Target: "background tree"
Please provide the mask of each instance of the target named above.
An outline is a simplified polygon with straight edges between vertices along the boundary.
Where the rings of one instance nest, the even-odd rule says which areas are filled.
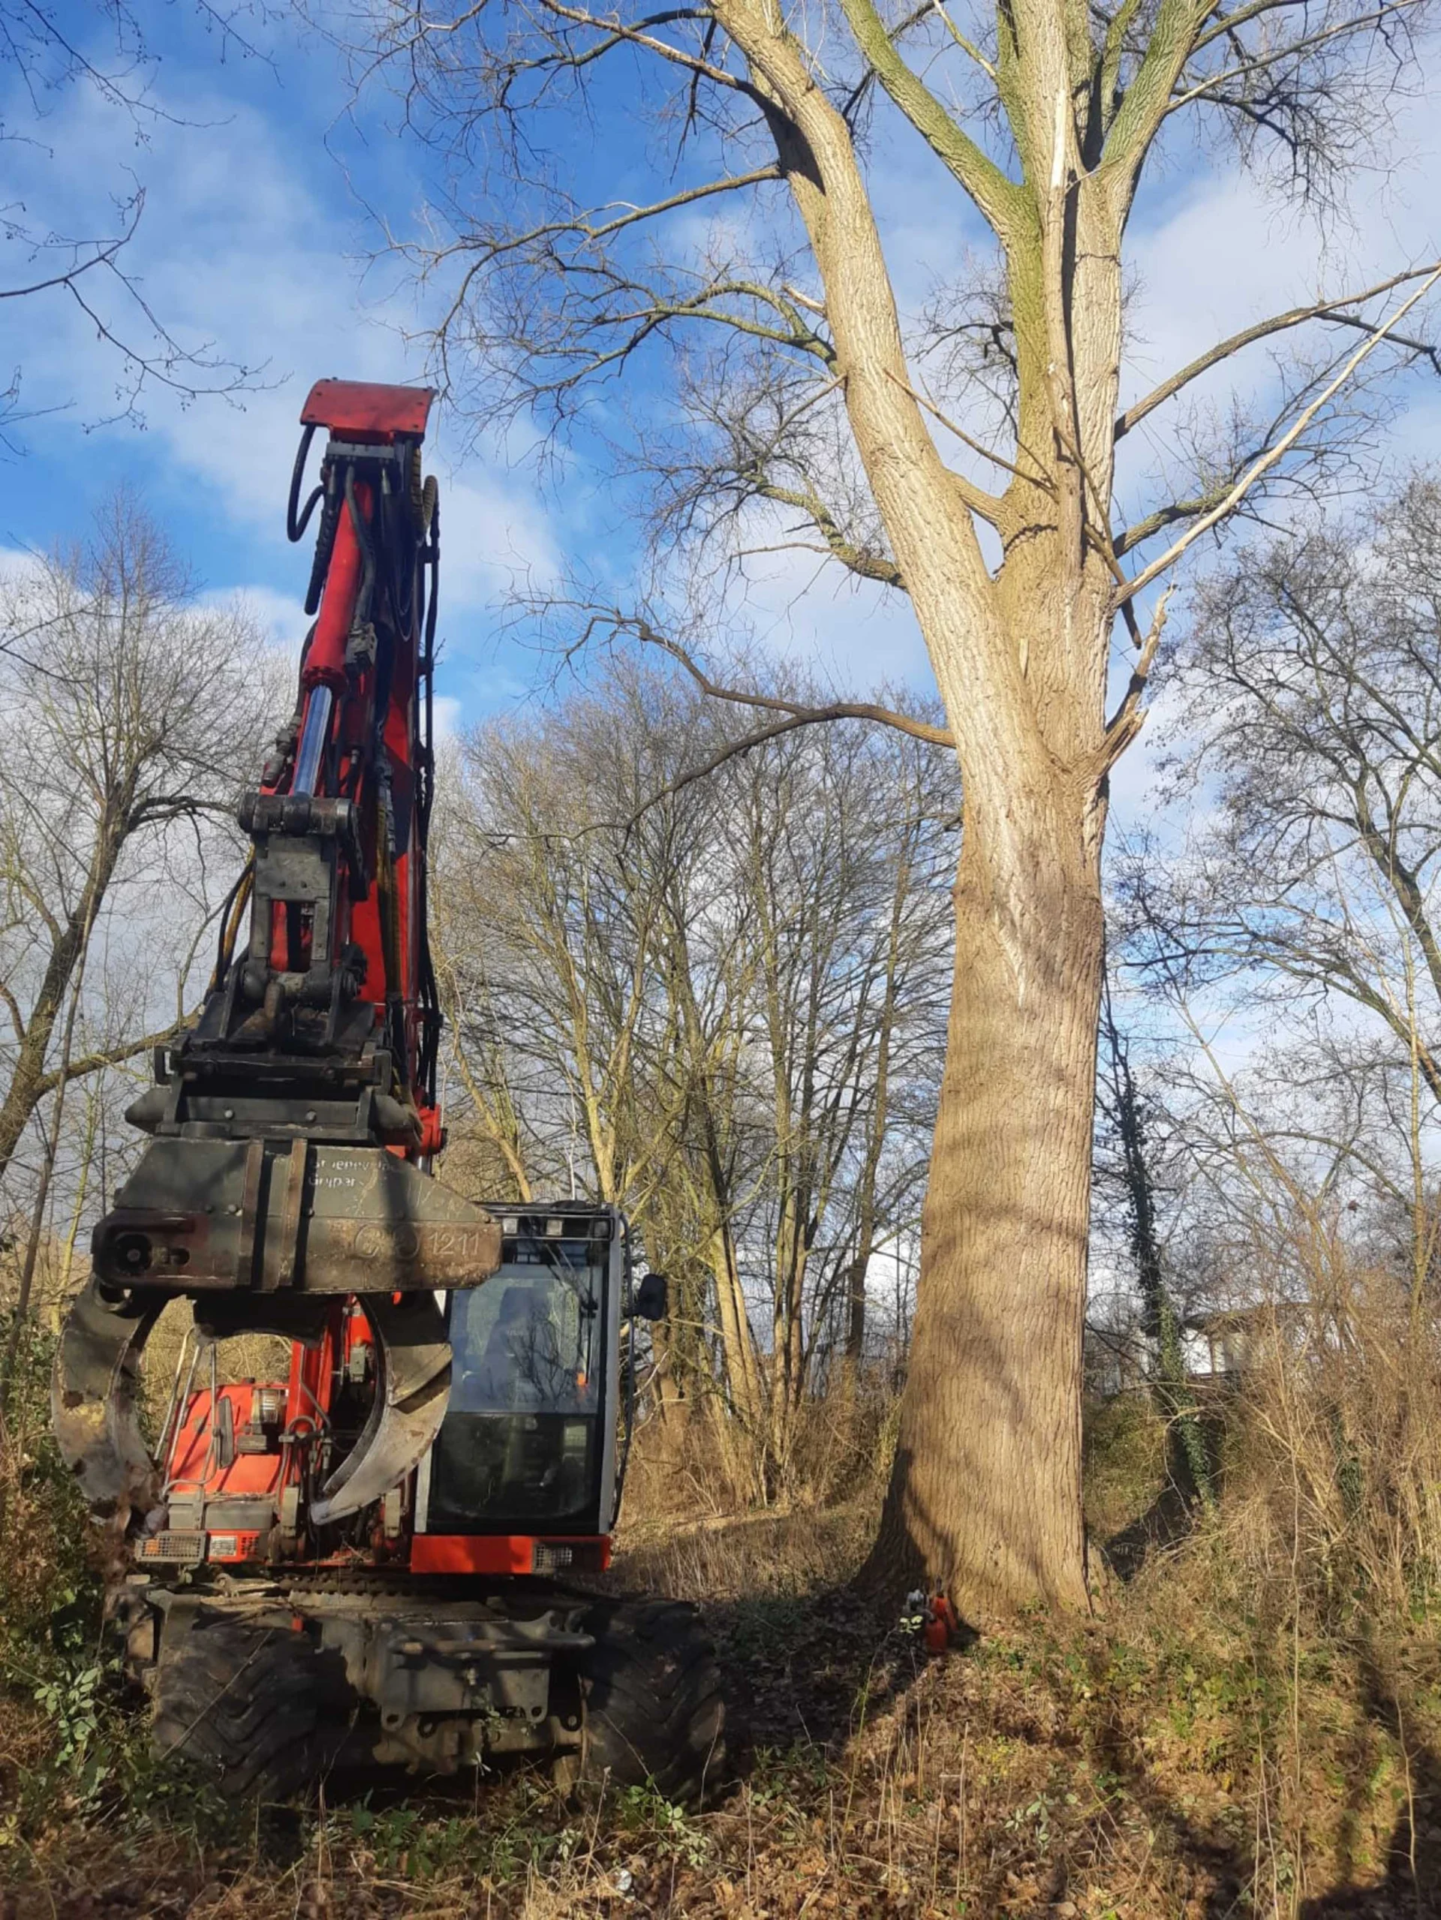
[[[0,673],[9,723],[0,797],[0,995],[8,1020],[0,1041],[0,1181],[10,1184],[27,1128],[48,1096],[60,1104],[65,1084],[142,1054],[184,1016],[197,960],[216,893],[230,884],[240,839],[231,822],[236,791],[256,760],[274,689],[260,637],[245,615],[194,606],[188,579],[153,521],[123,496],[104,509],[87,544],[13,567],[0,590]],[[96,941],[104,943],[100,976],[83,999],[87,955]],[[46,1181],[58,1135],[50,1126],[41,1158]]]
[[[1202,823],[1170,858],[1140,841],[1129,851],[1121,876],[1133,936],[1132,957],[1197,989],[1241,980],[1287,1007],[1339,998],[1362,1028],[1384,1037],[1403,1069],[1414,1059],[1430,1106],[1441,1099],[1441,931],[1436,921],[1441,842],[1441,485],[1423,471],[1348,521],[1314,521],[1245,551],[1203,583],[1169,682],[1165,782],[1172,798],[1187,801],[1208,793]]]
[[[1241,1057],[1245,1111],[1261,1116],[1266,1152],[1282,1155],[1299,1180],[1370,1222],[1372,1259],[1388,1237],[1418,1298],[1434,1266],[1441,964],[1436,914],[1441,871],[1441,493],[1433,474],[1414,472],[1350,519],[1309,520],[1242,553],[1203,582],[1168,685],[1164,788],[1175,803],[1207,802],[1193,830],[1165,848],[1145,834],[1123,850],[1117,900],[1128,971],[1181,1013],[1192,1032],[1213,1031],[1234,1014],[1244,1035],[1264,1021],[1263,1072],[1245,1071],[1246,1041],[1221,1040],[1220,1052]],[[1254,1165],[1258,1149],[1236,1126],[1237,1100],[1192,1043],[1172,1079],[1180,1135],[1197,1174],[1221,1194],[1238,1162]]]
[[[518,411],[576,419],[596,381],[629,372],[643,411],[630,455],[652,482],[659,541],[654,605],[613,608],[610,625],[683,651],[708,581],[745,571],[756,549],[792,542],[909,604],[928,648],[948,727],[965,785],[949,1051],[932,1156],[916,1324],[893,1484],[871,1573],[883,1585],[938,1578],[975,1614],[1038,1597],[1070,1605],[1085,1599],[1080,1489],[1080,1381],[1102,925],[1100,865],[1109,771],[1134,735],[1164,616],[1136,611],[1192,541],[1271,489],[1320,481],[1347,434],[1339,397],[1355,377],[1426,347],[1400,325],[1436,276],[1409,264],[1382,286],[1348,287],[1244,329],[1121,408],[1125,240],[1143,170],[1166,144],[1209,139],[1324,199],[1384,120],[1387,91],[1418,10],[1406,0],[1237,0],[1084,7],[1067,0],[1010,0],[992,13],[847,1],[821,14],[764,0],[714,0],[678,11],[548,0],[527,10],[490,4],[396,9],[356,28],[359,65],[393,75],[408,125],[450,162],[437,239],[410,256],[444,294],[436,360],[454,396],[491,419]],[[901,310],[869,163],[891,141],[930,158],[929,193],[958,195],[983,218],[991,251],[924,316]],[[1117,450],[1234,355],[1309,323],[1317,341],[1255,409],[1233,408],[1219,432],[1181,414],[1171,477],[1127,518],[1116,498]],[[1116,623],[1134,648],[1129,687],[1108,715],[1105,696]],[[561,159],[581,122],[595,129],[585,188]],[[672,557],[676,538],[714,551],[681,583]],[[802,725],[839,709],[760,700]],[[1400,302],[1379,328],[1376,302],[1393,289]]]
[[[1185,1501],[1213,1502],[1212,1475],[1194,1393],[1191,1389],[1184,1324],[1166,1261],[1158,1203],[1157,1154],[1152,1142],[1152,1113],[1133,1072],[1130,1040],[1116,1021],[1109,981],[1103,984],[1098,1095],[1098,1131],[1110,1152],[1097,1154],[1096,1180],[1106,1179],[1119,1202],[1140,1311],[1138,1329],[1148,1348],[1154,1400],[1167,1425],[1170,1482]],[[1130,1358],[1132,1329],[1123,1320],[1119,1329],[1122,1358]],[[1087,1325],[1104,1339],[1107,1329],[1089,1317]]]
[[[767,1499],[794,1486],[807,1406],[819,1388],[865,1359],[867,1284],[880,1246],[913,1227],[940,1048],[950,933],[938,875],[952,859],[954,776],[929,746],[855,726],[778,738],[733,759],[710,781],[681,780],[693,759],[718,752],[742,724],[673,674],[623,664],[604,689],[527,720],[492,722],[468,743],[437,878],[443,966],[454,1025],[458,1139],[475,1138],[507,1191],[580,1191],[625,1205],[653,1264],[671,1273],[676,1297],[656,1376],[656,1394],[679,1439],[704,1421],[736,1494]]]

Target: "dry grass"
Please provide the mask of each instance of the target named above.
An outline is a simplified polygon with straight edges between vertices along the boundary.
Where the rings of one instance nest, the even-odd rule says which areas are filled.
[[[746,1432],[728,1413],[718,1393],[668,1404],[663,1417],[654,1415],[637,1431],[627,1474],[627,1508],[630,1515],[689,1522],[699,1516],[712,1521],[727,1520],[750,1507],[758,1489],[766,1489],[766,1511],[785,1513],[878,1500],[892,1468],[899,1408],[890,1363],[863,1372],[853,1389],[803,1401],[786,1423],[782,1445],[775,1434]]]
[[[449,1920],[482,1913],[542,1920],[648,1913],[782,1920],[813,1914],[1188,1917],[1432,1912],[1437,1861],[1429,1767],[1441,1694],[1413,1645],[1404,1738],[1383,1705],[1398,1680],[1308,1648],[1298,1677],[1267,1629],[1177,1626],[1178,1587],[1156,1588],[1107,1622],[1054,1631],[1040,1625],[936,1662],[840,1608],[753,1598],[716,1610],[729,1668],[767,1737],[746,1754],[740,1779],[712,1811],[688,1817],[640,1793],[582,1811],[558,1799],[537,1772],[484,1780],[444,1796],[226,1824],[210,1830],[141,1808],[127,1822],[59,1804],[9,1850],[10,1915],[98,1920],[136,1913],[274,1920],[323,1914]],[[1201,1562],[1176,1574],[1183,1588],[1203,1579]],[[1412,1901],[1409,1856],[1414,1846],[1422,1894]],[[24,1734],[32,1756],[41,1737],[33,1723]],[[21,1729],[7,1722],[9,1758]]]
[[[1441,1336],[1429,1298],[1417,1314],[1389,1276],[1353,1271],[1328,1302],[1286,1316],[1277,1308],[1261,1326],[1250,1367],[1227,1423],[1228,1518],[1236,1551],[1261,1581],[1293,1581],[1307,1616],[1321,1623],[1343,1626],[1358,1609],[1378,1617],[1402,1617],[1431,1608],[1441,1590]]]
[[[620,1535],[615,1580],[628,1588],[669,1594],[705,1605],[755,1598],[796,1596],[843,1584],[863,1556],[876,1518],[877,1504],[869,1499],[829,1509],[805,1508],[785,1513],[765,1511],[687,1522],[650,1519],[625,1525]]]
[[[1220,1509],[1130,1582],[1105,1586],[1101,1616],[1081,1622],[1026,1621],[966,1652],[930,1661],[892,1620],[869,1616],[843,1584],[868,1543],[878,1493],[875,1474],[855,1474],[849,1500],[747,1514],[631,1510],[614,1582],[703,1600],[720,1647],[738,1732],[736,1776],[710,1809],[693,1817],[639,1792],[583,1809],[560,1798],[536,1769],[477,1775],[447,1789],[296,1812],[223,1809],[155,1767],[105,1681],[87,1733],[77,1691],[98,1668],[90,1627],[45,1623],[41,1602],[71,1580],[47,1548],[74,1525],[69,1489],[34,1464],[12,1487],[4,1550],[8,1684],[0,1714],[0,1920],[366,1916],[379,1920],[558,1920],[658,1914],[777,1920],[834,1914],[1123,1920],[1340,1920],[1341,1915],[1441,1913],[1441,1643],[1432,1609],[1437,1406],[1427,1338],[1360,1287],[1349,1297],[1344,1366],[1333,1337],[1274,1340],[1225,1414],[1225,1481]],[[1088,1507],[1097,1532],[1132,1529],[1158,1497],[1162,1433],[1146,1408],[1092,1409]],[[40,1699],[26,1674],[61,1687]]]

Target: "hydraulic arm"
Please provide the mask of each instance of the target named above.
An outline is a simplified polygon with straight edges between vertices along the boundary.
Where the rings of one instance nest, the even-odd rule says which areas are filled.
[[[91,1509],[124,1536],[107,1555],[109,1612],[129,1678],[149,1694],[156,1751],[231,1793],[284,1797],[340,1773],[403,1768],[443,1774],[509,1754],[549,1755],[561,1783],[649,1784],[676,1801],[698,1799],[724,1762],[724,1713],[717,1662],[693,1609],[672,1602],[614,1599],[575,1583],[608,1567],[636,1393],[636,1322],[666,1313],[664,1276],[635,1277],[630,1225],[616,1206],[577,1198],[504,1200],[490,1213],[431,1177],[443,1136],[436,1097],[440,1013],[426,935],[426,851],[433,782],[430,723],[439,546],[438,493],[420,467],[430,392],[325,380],[307,398],[286,518],[292,540],[316,536],[295,708],[237,813],[251,850],[219,914],[214,972],[197,1017],[158,1053],[154,1084],[128,1109],[144,1149],[92,1236],[93,1269],[63,1328],[54,1377],[54,1429]],[[189,1302],[165,1408],[137,1405],[143,1347],[165,1308]],[[251,1340],[219,1356],[228,1335],[278,1335],[285,1351]],[[328,435],[308,494],[306,474],[319,431]]]
[[[440,1020],[427,937],[426,838],[433,788],[431,717],[439,548],[438,489],[422,472],[421,451],[432,394],[425,390],[325,380],[305,403],[286,521],[292,541],[317,526],[296,708],[237,812],[252,851],[220,914],[214,975],[197,1020],[157,1054],[155,1083],[126,1114],[150,1142],[93,1236],[93,1272],[63,1331],[54,1392],[57,1437],[93,1508],[124,1521],[153,1502],[153,1468],[137,1424],[133,1386],[143,1342],[168,1299],[188,1296],[203,1334],[269,1331],[316,1349],[359,1304],[374,1357],[375,1389],[363,1431],[314,1494],[309,1517],[318,1526],[358,1512],[393,1489],[430,1450],[446,1408],[452,1356],[436,1291],[478,1286],[501,1265],[501,1227],[488,1213],[429,1177],[429,1161],[443,1143],[435,1084]],[[308,458],[318,429],[329,432],[315,485],[301,505]]]

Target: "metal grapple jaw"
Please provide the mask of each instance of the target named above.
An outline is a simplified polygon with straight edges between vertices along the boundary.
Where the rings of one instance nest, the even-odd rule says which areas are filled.
[[[164,1305],[175,1296],[192,1298],[197,1327],[213,1337],[264,1331],[303,1341],[317,1339],[339,1296],[354,1296],[370,1324],[376,1359],[375,1391],[365,1429],[311,1504],[310,1519],[319,1526],[359,1511],[399,1484],[434,1444],[448,1402],[451,1354],[436,1291],[479,1286],[501,1265],[501,1227],[489,1214],[383,1147],[325,1145],[295,1140],[156,1138],[93,1235],[93,1276],[72,1304],[57,1354],[51,1401],[58,1444],[93,1511],[123,1528],[130,1514],[154,1506],[160,1484],[137,1418],[136,1385],[143,1346]]]
[[[159,1479],[139,1424],[136,1396],[140,1361],[146,1341],[165,1300],[113,1294],[92,1279],[71,1303],[57,1352],[52,1385],[53,1426],[60,1450],[94,1516],[124,1530],[132,1511],[147,1512],[158,1498]]]

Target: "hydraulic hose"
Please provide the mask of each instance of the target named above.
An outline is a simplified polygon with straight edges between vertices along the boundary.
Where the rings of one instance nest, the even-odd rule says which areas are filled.
[[[347,462],[345,469],[344,494],[362,561],[362,576],[355,603],[354,624],[359,625],[370,618],[376,577],[376,562],[374,546],[355,492],[355,476],[353,463]]]
[[[219,930],[215,965],[208,991],[214,991],[222,984],[232,957],[241,918],[249,899],[254,877],[254,850],[223,902],[219,917]]]
[[[325,490],[323,484],[318,484],[309,497],[303,510],[297,514],[297,509],[303,473],[316,428],[312,424],[304,427],[293,467],[287,504],[287,533],[289,541],[295,544],[302,538],[316,503]]]

